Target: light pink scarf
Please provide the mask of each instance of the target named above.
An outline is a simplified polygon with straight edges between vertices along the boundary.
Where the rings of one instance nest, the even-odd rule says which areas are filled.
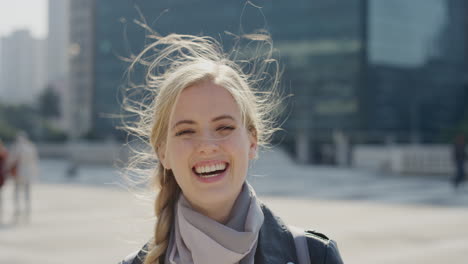
[[[253,264],[258,238],[258,234],[264,219],[263,213],[254,191],[246,181],[233,207],[229,221],[224,225],[197,212],[193,209],[183,195],[181,194],[175,208],[175,220],[174,227],[171,233],[168,249],[166,253],[165,264],[201,264]]]

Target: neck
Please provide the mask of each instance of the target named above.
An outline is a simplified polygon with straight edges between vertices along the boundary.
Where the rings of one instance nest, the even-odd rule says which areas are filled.
[[[221,204],[207,206],[207,207],[192,206],[195,210],[204,215],[222,224],[226,224],[230,218],[230,214],[232,210],[235,200],[233,201],[225,202]]]
[[[207,204],[199,204],[191,202],[187,199],[193,209],[202,214],[222,224],[226,224],[229,221],[232,209],[242,189],[242,187],[237,194],[233,199],[229,199]]]

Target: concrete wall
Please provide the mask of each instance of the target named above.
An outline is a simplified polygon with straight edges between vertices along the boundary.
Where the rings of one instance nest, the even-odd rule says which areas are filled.
[[[57,144],[50,143],[44,144],[38,144],[38,150],[41,158],[61,158],[70,160],[80,164],[99,164],[106,165],[113,164],[117,161],[127,161],[129,156],[129,149],[122,144],[114,143],[101,143],[77,142],[79,143]]]
[[[354,167],[370,169],[395,173],[404,174],[434,174],[450,176],[454,173],[454,163],[452,159],[452,147],[449,145],[390,145],[386,146],[364,145],[358,145],[354,147],[352,154],[352,163]]]

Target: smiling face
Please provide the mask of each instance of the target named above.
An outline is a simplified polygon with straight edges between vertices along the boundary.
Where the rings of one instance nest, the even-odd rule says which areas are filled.
[[[223,204],[232,205],[239,194],[246,177],[249,160],[254,158],[257,146],[255,137],[247,131],[242,119],[241,112],[236,102],[228,90],[210,81],[205,81],[186,88],[181,92],[175,105],[169,123],[167,139],[158,152],[159,157],[165,169],[171,169],[184,195],[194,208],[202,208],[218,207]]]

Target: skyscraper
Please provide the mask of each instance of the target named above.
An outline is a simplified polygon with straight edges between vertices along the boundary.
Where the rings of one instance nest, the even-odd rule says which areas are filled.
[[[0,102],[11,104],[32,104],[36,102],[37,96],[45,84],[46,75],[45,70],[45,41],[41,39],[36,39],[32,37],[29,31],[25,30],[13,31],[10,35],[1,39],[1,56],[0,94]]]
[[[398,0],[391,1],[379,0],[370,0],[369,5],[369,16],[368,23],[369,33],[368,52],[369,56],[366,90],[367,98],[366,102],[365,130],[373,133],[382,140],[387,134],[402,142],[439,142],[454,130],[463,113],[464,104],[463,87],[463,72],[466,66],[466,62],[463,48],[466,44],[466,24],[462,22],[465,16],[466,0],[416,0],[412,1]]]
[[[69,67],[68,62],[68,56],[69,22],[70,0],[48,0],[48,28],[47,51],[47,62],[48,80],[51,81],[59,79],[63,79],[67,76]]]
[[[272,35],[276,47],[280,52],[285,71],[283,78],[285,91],[295,94],[290,103],[289,117],[285,124],[285,128],[288,132],[283,141],[302,162],[328,162],[331,158],[326,156],[327,149],[332,142],[333,132],[339,131],[347,134],[358,129],[359,121],[359,93],[361,70],[361,58],[364,47],[362,36],[362,5],[366,2],[361,0],[341,1],[315,1],[299,0],[292,4],[288,2],[277,1],[273,2],[272,11],[269,17]]]
[[[95,0],[74,0],[70,2],[70,18],[69,23],[70,27],[69,52],[69,70],[70,99],[71,117],[69,126],[69,135],[73,138],[77,138],[89,132],[92,126],[91,122],[92,118],[92,95],[94,87],[94,34],[95,30],[94,17]]]
[[[75,106],[73,120],[74,126],[80,124],[78,129],[73,130],[74,136],[86,136],[99,138],[122,137],[123,133],[115,128],[120,124],[120,120],[117,116],[122,113],[119,102],[121,93],[120,89],[126,83],[124,74],[129,64],[121,59],[140,52],[145,44],[145,30],[136,24],[133,20],[144,18],[150,26],[154,26],[160,33],[167,34],[171,32],[208,35],[218,38],[223,35],[225,30],[237,31],[244,4],[235,2],[223,3],[213,0],[188,2],[179,0],[175,1],[144,1],[140,0],[124,1],[102,0],[98,1],[88,0],[71,1],[70,41],[72,57],[70,63],[70,80],[73,93],[71,97]]]
[[[280,62],[284,69],[282,88],[285,94],[293,94],[285,113],[288,118],[283,126],[288,133],[280,140],[303,162],[331,161],[329,154],[335,130],[360,142],[383,142],[389,134],[402,142],[420,140],[435,142],[441,138],[445,130],[456,125],[463,102],[460,95],[464,77],[460,72],[467,63],[456,57],[467,40],[456,34],[467,34],[462,14],[456,10],[465,10],[467,4],[462,0],[350,0],[346,1],[330,0],[296,0],[292,6],[289,2],[273,1],[254,1],[262,8],[255,8],[246,2],[205,0],[185,1],[181,0],[163,1],[147,1],[77,0],[72,2],[71,29],[73,58],[71,72],[76,110],[76,124],[80,124],[78,134],[89,132],[99,138],[122,136],[115,128],[120,120],[111,116],[121,114],[120,89],[125,83],[125,71],[128,65],[121,59],[139,53],[149,40],[145,40],[145,30],[132,22],[142,16],[148,25],[164,35],[174,32],[178,33],[209,35],[230,44],[224,30],[237,34],[248,33],[261,28],[269,31],[279,52]]]
[[[60,114],[55,125],[66,131],[70,129],[71,121],[71,109],[70,86],[68,81],[69,73],[69,65],[68,61],[69,57],[69,46],[70,0],[48,0],[48,28],[47,51],[47,85],[53,89],[59,96],[59,109]]]

